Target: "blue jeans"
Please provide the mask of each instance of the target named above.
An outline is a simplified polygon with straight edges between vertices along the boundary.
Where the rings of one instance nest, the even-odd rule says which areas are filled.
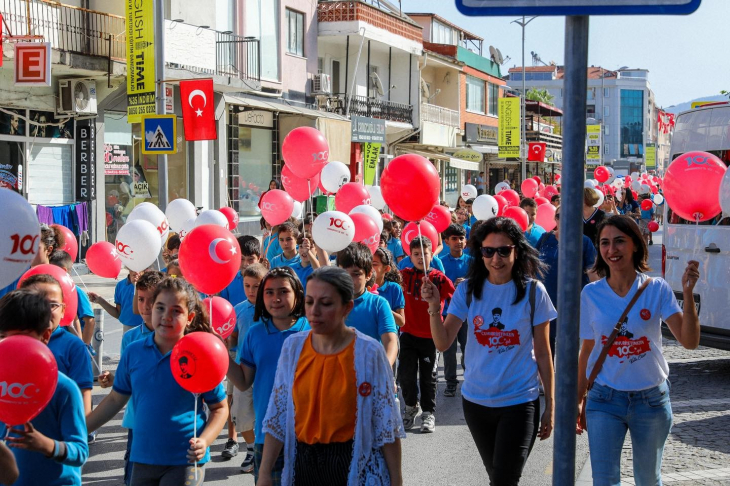
[[[632,441],[634,477],[637,486],[661,486],[661,468],[664,446],[672,425],[672,414],[669,396],[670,383],[666,381],[658,386],[640,391],[621,391],[595,383],[588,395],[586,414],[594,486],[609,486],[620,485],[621,474],[620,469],[622,448],[628,429]]]

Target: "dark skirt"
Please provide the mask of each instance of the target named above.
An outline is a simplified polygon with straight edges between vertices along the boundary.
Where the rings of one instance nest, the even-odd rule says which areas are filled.
[[[353,452],[353,440],[345,442],[322,444],[308,444],[298,441],[294,471],[294,485],[299,486],[346,486]]]

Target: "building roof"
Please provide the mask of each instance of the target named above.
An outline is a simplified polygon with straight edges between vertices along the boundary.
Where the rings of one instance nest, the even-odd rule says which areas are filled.
[[[436,14],[432,13],[404,13],[409,17],[429,17],[434,18],[439,21],[463,33],[466,40],[474,40],[483,41],[484,39],[462,28],[442,17]]]
[[[525,72],[555,72],[558,66],[551,65],[549,66],[525,66]],[[516,66],[509,69],[508,73],[517,72],[522,72],[522,66]]]
[[[604,76],[606,79],[618,77],[618,71],[614,71],[603,68],[599,66],[591,66],[587,68],[588,79],[600,79]],[[549,66],[525,66],[525,72],[556,72],[556,79],[564,79],[564,66],[556,66],[553,65]],[[508,73],[519,72],[523,71],[521,66],[516,66],[509,69]]]

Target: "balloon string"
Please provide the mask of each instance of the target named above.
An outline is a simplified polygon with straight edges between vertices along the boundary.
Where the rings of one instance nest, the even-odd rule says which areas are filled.
[[[197,406],[198,398],[199,394],[195,393],[194,394],[194,438],[197,446]],[[197,464],[197,457],[194,464],[194,470],[195,480],[197,481],[198,477]]]
[[[313,200],[311,188],[311,179],[307,179],[309,195],[309,202],[310,206],[308,210],[303,210],[301,216],[303,237],[306,238],[306,229],[304,219],[305,221],[305,213],[314,211],[313,210]]]
[[[79,274],[74,266],[72,266],[73,272],[75,273],[79,280],[82,284],[87,293],[89,292],[88,288],[83,280]]]
[[[421,253],[424,263],[424,274],[427,275],[429,271],[428,261],[427,260],[424,253],[423,240],[421,233],[420,222],[420,221],[416,223],[416,225],[418,230],[420,249],[421,249]]]
[[[212,296],[209,301],[209,313],[210,327],[214,329],[213,317],[213,313]]]

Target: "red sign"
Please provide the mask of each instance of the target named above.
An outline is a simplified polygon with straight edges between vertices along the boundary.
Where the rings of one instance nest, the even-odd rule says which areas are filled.
[[[185,81],[181,81],[179,86],[181,99],[185,137],[186,141],[209,140],[213,140],[217,139],[216,128],[213,83],[212,79],[202,79],[204,80]]]
[[[510,346],[520,345],[520,339],[519,332],[515,330],[508,331],[499,329],[496,327],[491,327],[487,329],[475,329],[474,332],[477,342],[483,346],[487,346],[491,348],[496,348]]]
[[[529,143],[528,155],[527,160],[537,162],[545,162],[546,143],[536,142]]]
[[[51,52],[50,43],[15,43],[15,85],[38,86],[51,86]]]

